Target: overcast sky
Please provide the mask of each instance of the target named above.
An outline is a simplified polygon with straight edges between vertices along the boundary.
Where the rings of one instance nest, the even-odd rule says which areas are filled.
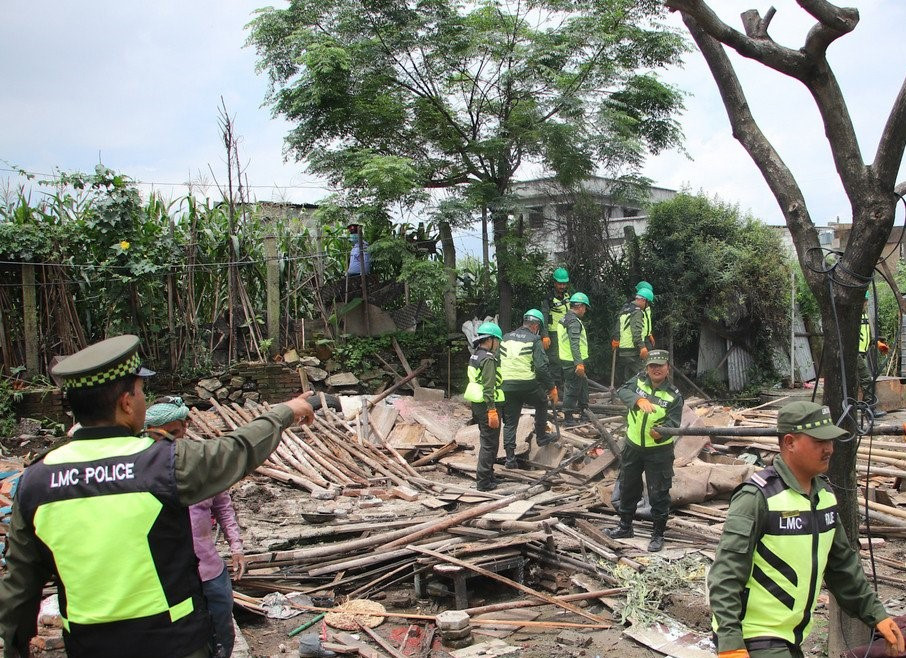
[[[261,105],[266,91],[266,78],[255,74],[255,52],[245,47],[245,25],[261,2],[245,0],[209,0],[136,2],[132,0],[74,2],[5,0],[0,15],[0,169],[12,165],[36,172],[91,170],[99,161],[172,197],[185,192],[178,184],[200,175],[210,179],[209,166],[223,179],[223,152],[217,121],[221,95],[241,134],[240,156],[248,165],[248,178],[257,199],[316,202],[328,192],[297,163],[283,160],[283,138],[289,126]],[[778,208],[760,174],[731,135],[725,112],[701,55],[695,50],[687,54],[685,66],[670,72],[667,79],[690,93],[682,120],[688,156],[670,152],[652,159],[644,172],[660,186],[715,194],[769,223],[783,223]],[[848,204],[837,180],[815,108],[799,84],[747,61],[734,57],[756,119],[798,178],[816,224],[851,216]],[[901,0],[854,0],[862,15],[858,29],[831,46],[830,59],[846,95],[865,159],[871,161],[888,111],[906,73],[906,49],[902,45],[906,3]],[[776,41],[798,48],[813,21],[791,0],[775,0],[778,11],[770,32]],[[715,9],[734,27],[740,28],[739,12],[753,7],[764,13],[771,3],[752,0],[714,0]],[[12,176],[8,172],[0,170],[0,184]]]

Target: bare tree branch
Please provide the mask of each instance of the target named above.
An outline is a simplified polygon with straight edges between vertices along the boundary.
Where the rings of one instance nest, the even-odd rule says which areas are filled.
[[[873,171],[883,186],[893,185],[903,157],[906,144],[906,82],[905,80],[895,100],[881,136],[873,165]]]
[[[683,20],[706,60],[718,87],[733,130],[733,135],[743,146],[758,167],[777,200],[793,237],[799,243],[818,247],[818,237],[808,211],[803,194],[789,169],[763,133],[752,115],[747,101],[732,64],[720,43],[698,24],[693,16],[684,12]],[[807,276],[810,271],[804,267]]]
[[[752,38],[732,28],[722,21],[705,2],[698,0],[665,0],[665,5],[672,10],[680,10],[684,16],[692,16],[705,32],[718,41],[729,46],[745,57],[752,59],[789,76],[800,79],[809,72],[809,61],[802,52],[781,46],[769,38],[766,33],[768,23],[773,16],[762,21],[758,18],[758,25],[763,26],[764,34],[758,38]],[[758,34],[760,29],[757,25],[754,32]]]

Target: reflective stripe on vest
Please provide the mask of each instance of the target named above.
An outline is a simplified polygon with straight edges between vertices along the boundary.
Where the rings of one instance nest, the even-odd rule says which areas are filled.
[[[867,353],[869,349],[871,341],[871,333],[870,320],[867,314],[863,314],[861,318],[859,346],[859,352],[863,354]]]
[[[557,326],[558,346],[559,357],[561,361],[574,361],[570,339],[566,325],[561,321]],[[581,330],[579,338],[580,356],[583,361],[588,358],[588,347],[587,336],[584,323],[577,319],[580,324]]]
[[[652,315],[650,306],[646,306],[645,310],[643,312],[643,316],[644,322],[642,332],[642,336],[643,340],[652,334]]]
[[[633,315],[636,310],[641,311],[636,305],[632,304],[624,308],[624,311],[620,313],[618,320],[619,342],[619,348],[635,348],[632,332],[631,323]]]
[[[761,489],[767,502],[768,514],[765,531],[755,548],[751,574],[746,585],[747,602],[742,624],[743,638],[770,637],[782,639],[798,646],[808,634],[812,625],[812,617],[836,528],[837,502],[833,493],[821,483],[814,507],[810,498],[788,487],[772,468],[754,475],[749,481]]]
[[[463,397],[470,402],[480,403],[485,402],[481,366],[486,358],[495,358],[490,352],[485,351],[482,353],[477,353],[471,357],[467,369],[468,383]],[[495,370],[494,402],[500,402],[504,401],[504,394],[501,388],[502,378],[501,370],[498,366]]]
[[[644,379],[636,378],[636,394],[649,400],[654,406],[654,411],[647,414],[634,405],[627,415],[627,439],[633,443],[643,448],[667,445],[674,442],[674,436],[665,436],[656,443],[650,433],[652,427],[658,426],[667,413],[667,407],[676,400],[676,396],[671,392],[662,388],[655,390]]]
[[[534,342],[527,342],[513,338],[508,338],[512,334],[507,334],[500,346],[500,363],[499,372],[502,380],[509,381],[530,381],[535,379],[533,359]]]
[[[179,504],[173,472],[173,443],[163,441],[158,443],[149,438],[129,436],[98,439],[77,439],[47,454],[44,459],[26,469],[18,493],[24,516],[30,521],[61,582],[60,601],[68,656],[107,656],[123,651],[113,638],[128,624],[130,636],[142,650],[130,655],[174,655],[200,647],[206,637],[207,619],[202,600],[187,510]]]
[[[550,300],[550,315],[548,327],[552,326],[557,327],[569,309],[568,296],[561,300],[555,297]]]

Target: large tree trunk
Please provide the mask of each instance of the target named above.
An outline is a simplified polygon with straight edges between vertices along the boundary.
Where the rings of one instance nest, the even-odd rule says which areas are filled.
[[[495,209],[492,214],[492,220],[495,250],[495,259],[497,267],[497,278],[499,298],[499,316],[498,323],[504,333],[510,331],[512,327],[512,311],[513,293],[506,269],[506,256],[504,243],[507,232],[507,217],[505,211]]]
[[[778,202],[792,236],[804,274],[821,307],[825,333],[824,400],[838,419],[857,396],[856,366],[859,317],[865,291],[893,223],[895,178],[906,148],[906,81],[901,87],[883,129],[873,162],[865,163],[842,91],[826,58],[826,50],[833,41],[855,29],[860,17],[856,9],[837,7],[828,2],[798,2],[817,22],[798,51],[780,45],[767,34],[776,10],[770,8],[763,17],[755,9],[742,13],[744,34],[723,23],[703,0],[664,0],[669,9],[678,10],[708,64],[722,98],[733,132],[760,170]],[[756,123],[723,45],[732,47],[740,54],[801,82],[813,96],[840,180],[853,207],[853,228],[839,264],[832,268],[825,262],[807,206],[794,176]],[[858,536],[858,520],[855,469],[856,441],[837,442],[828,475],[837,495],[842,523],[852,544]],[[852,646],[860,640],[848,631],[859,626],[841,615],[835,602],[830,606],[830,656],[837,656],[846,645]],[[855,413],[840,423],[853,433],[856,429]]]
[[[448,280],[448,284],[443,295],[444,315],[448,331],[455,331],[457,327],[456,306],[456,255],[450,222],[439,222],[439,232],[443,255],[444,265]]]

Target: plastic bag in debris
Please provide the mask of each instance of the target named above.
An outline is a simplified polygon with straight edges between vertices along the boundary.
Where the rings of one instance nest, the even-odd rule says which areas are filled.
[[[483,322],[492,322],[497,323],[497,316],[487,316],[482,320],[477,318],[467,321],[462,324],[462,332],[466,337],[470,354],[474,354],[475,351],[474,342],[478,335],[477,329]]]
[[[266,609],[265,613],[267,617],[277,619],[287,619],[301,614],[306,611],[295,607],[291,603],[298,605],[307,606],[311,606],[312,602],[311,598],[303,594],[297,593],[292,593],[288,596],[278,592],[272,592],[263,597],[260,604]]]

